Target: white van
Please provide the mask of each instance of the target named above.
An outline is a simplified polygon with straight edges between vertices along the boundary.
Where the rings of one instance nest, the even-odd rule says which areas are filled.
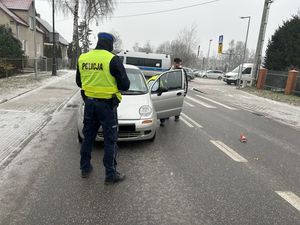
[[[242,73],[241,76],[241,80],[243,81],[250,82],[252,79],[253,68],[254,64],[252,63],[245,63],[240,65],[230,72],[226,73],[223,78],[223,81],[227,83],[227,84],[231,84],[232,83],[237,84],[237,82],[240,70],[242,65],[243,65]]]
[[[143,52],[132,52],[127,50],[121,52],[117,54],[123,62],[125,64],[133,65],[138,67],[139,69],[143,71],[143,72],[146,77],[150,77],[154,75],[159,74],[166,71],[170,69],[171,65],[171,59],[170,55],[166,54],[147,53]]]

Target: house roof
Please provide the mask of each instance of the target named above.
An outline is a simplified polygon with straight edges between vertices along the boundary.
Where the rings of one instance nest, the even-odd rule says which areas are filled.
[[[51,33],[52,31],[53,33],[53,28],[47,21],[42,19],[43,18],[37,17],[36,16],[36,20],[40,23],[41,23],[42,27],[43,25],[44,27],[47,31]],[[69,43],[59,34],[59,42],[64,45],[68,45]],[[60,33],[56,31],[56,30],[54,31],[58,33]]]
[[[20,24],[28,27],[28,24],[15,14],[11,11],[1,2],[0,3],[0,9],[1,9],[10,17],[15,21]]]
[[[33,0],[1,0],[2,3],[9,9],[26,10],[28,10],[29,9],[31,5]]]

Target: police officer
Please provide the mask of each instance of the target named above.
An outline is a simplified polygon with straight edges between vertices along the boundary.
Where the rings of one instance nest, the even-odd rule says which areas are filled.
[[[84,92],[85,109],[84,110],[84,124],[83,131],[84,137],[80,151],[81,155],[80,166],[82,179],[88,177],[93,168],[91,164],[91,153],[93,144],[98,130],[101,124],[103,130],[104,142],[104,151],[103,162],[105,169],[105,184],[112,184],[124,180],[125,176],[116,170],[117,162],[116,160],[118,148],[117,144],[118,132],[118,128],[117,107],[122,98],[120,91],[124,91],[129,90],[130,82],[127,76],[126,71],[120,59],[112,53],[113,47],[113,43],[115,39],[113,35],[101,31],[98,35],[98,41],[95,49],[79,56],[76,77],[76,83]]]

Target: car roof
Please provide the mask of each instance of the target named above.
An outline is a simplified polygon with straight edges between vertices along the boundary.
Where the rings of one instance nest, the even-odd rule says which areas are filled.
[[[244,62],[243,67],[249,67],[253,66],[253,63],[245,63]]]

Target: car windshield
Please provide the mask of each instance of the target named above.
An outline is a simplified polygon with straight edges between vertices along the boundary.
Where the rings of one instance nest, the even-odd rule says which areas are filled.
[[[239,73],[240,71],[240,66],[237,67],[233,70],[231,71],[234,73]],[[243,70],[247,67],[243,66]]]
[[[144,94],[148,93],[148,88],[145,82],[143,75],[141,71],[137,69],[126,68],[127,75],[130,81],[130,86],[128,91],[123,91],[122,94],[125,95],[133,95]]]

